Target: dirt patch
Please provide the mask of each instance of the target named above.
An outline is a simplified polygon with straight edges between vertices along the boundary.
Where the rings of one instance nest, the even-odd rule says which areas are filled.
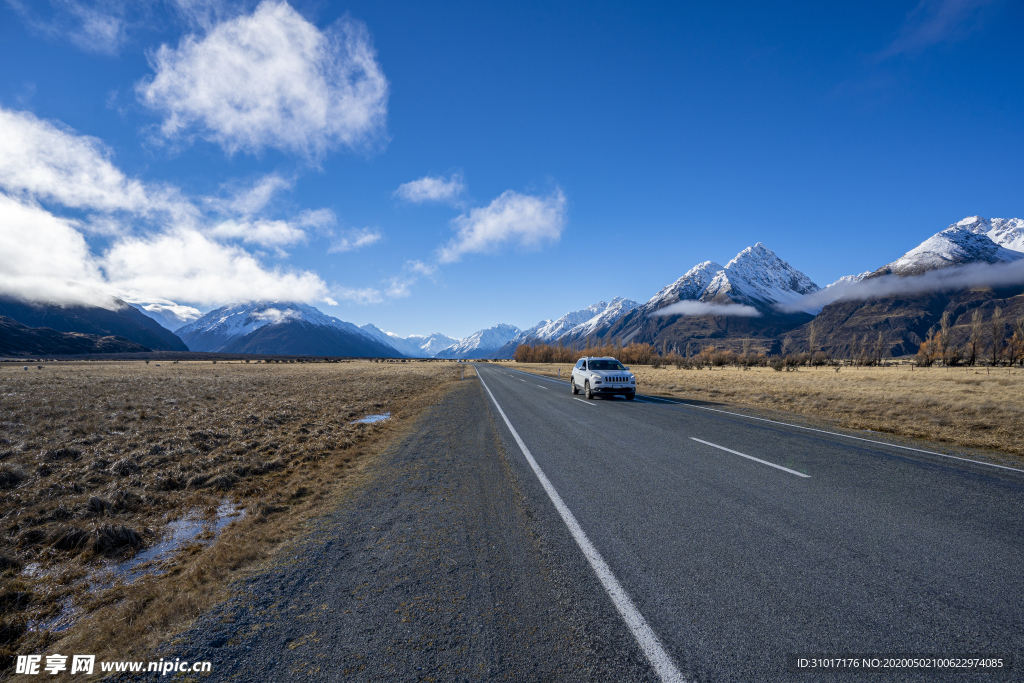
[[[52,363],[26,371],[6,365],[0,369],[0,526],[0,674],[11,665],[13,655],[68,650],[115,659],[139,658],[228,593],[227,585],[297,532],[305,519],[321,513],[358,480],[365,463],[427,406],[437,401],[462,373],[457,364],[436,362],[381,363],[354,361],[330,363],[182,363],[103,362]],[[183,519],[208,519],[210,527],[144,570],[110,580],[110,569],[127,564],[140,552],[166,541]],[[225,505],[242,514],[229,524],[213,523]],[[389,419],[371,423],[357,422],[365,416],[389,413]],[[72,624],[59,632],[53,624]]]
[[[646,394],[732,405],[781,410],[820,419],[845,428],[867,430],[948,443],[960,447],[990,449],[1019,456],[1024,455],[1024,441],[1020,437],[1024,423],[1024,370],[1001,368],[913,368],[905,364],[880,367],[805,367],[789,372],[778,372],[770,368],[725,367],[710,369],[678,369],[671,367],[630,366],[638,381],[638,391]],[[515,368],[548,376],[567,378],[572,364],[512,364]]]

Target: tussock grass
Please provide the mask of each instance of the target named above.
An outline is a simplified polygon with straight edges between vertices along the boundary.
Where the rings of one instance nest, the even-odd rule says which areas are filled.
[[[0,367],[0,615],[0,677],[16,654],[59,652],[94,653],[101,659],[139,659],[229,592],[229,583],[302,532],[304,520],[323,512],[358,481],[365,466],[420,410],[437,400],[462,370],[456,363],[375,363],[371,362],[250,364],[220,362],[140,363],[136,362],[51,363],[30,371]],[[245,511],[211,543],[212,534],[201,535],[130,586],[120,582],[96,589],[103,567],[122,561],[165,537],[169,523],[186,515],[212,516],[226,500]],[[57,634],[39,627],[63,611],[77,613],[72,628]],[[354,419],[389,411],[393,419],[375,424],[353,424]]]
[[[838,372],[832,367],[800,368],[793,372],[777,372],[769,368],[727,367],[698,370],[630,365],[631,370],[637,375],[639,392],[676,398],[787,411],[824,420],[838,426],[943,442],[962,447],[989,449],[1024,457],[1024,371],[1019,368],[915,368],[905,364],[882,367],[842,367]],[[554,377],[561,368],[561,377],[567,380],[573,364],[516,364],[516,368]]]

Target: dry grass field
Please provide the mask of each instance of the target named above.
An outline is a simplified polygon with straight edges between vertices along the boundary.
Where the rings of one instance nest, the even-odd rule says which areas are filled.
[[[914,368],[907,364],[884,367],[801,368],[792,372],[778,372],[770,368],[723,367],[687,370],[668,367],[630,366],[637,377],[640,393],[730,405],[785,411],[820,419],[838,426],[944,442],[961,447],[990,449],[1017,456],[1016,460],[1024,466],[1024,424],[1024,370],[1017,368]],[[515,364],[517,368],[546,375],[568,377],[572,364]]]
[[[226,363],[166,362],[82,362],[0,366],[0,617],[0,678],[16,653],[63,651],[98,654],[97,660],[138,658],[227,594],[229,583],[302,531],[304,520],[325,511],[359,480],[368,463],[427,406],[437,401],[462,369],[447,362]],[[183,529],[193,529],[178,547],[126,571]],[[390,413],[391,419],[374,423],[356,422],[367,415]]]

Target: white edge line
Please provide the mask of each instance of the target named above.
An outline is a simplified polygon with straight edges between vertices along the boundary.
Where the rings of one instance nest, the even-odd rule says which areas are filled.
[[[596,405],[592,403],[592,402],[577,398],[573,397],[573,400],[576,400],[581,402],[589,406],[593,406]]]
[[[751,460],[795,475],[800,477],[809,478],[811,476],[749,455],[744,454],[737,451],[702,440],[695,437],[689,437],[693,440],[701,443]]]
[[[548,389],[548,388],[542,385],[537,385],[537,386],[546,390]]]
[[[1024,474],[1024,470],[982,461],[966,458],[885,442],[793,424],[716,409],[679,402],[652,396],[645,397],[667,402],[684,407],[704,410],[791,427],[808,431],[832,435],[865,442],[952,459],[1002,469]]]
[[[513,426],[479,372],[481,382],[522,452],[586,558],[644,653],[662,681],[685,683],[685,680],[655,634],[600,554],[590,541],[574,516],[546,476]]]
[[[820,433],[887,446],[894,448],[927,454],[985,466],[997,468],[1024,474],[1024,470],[992,463],[966,458],[870,439],[778,421],[696,405],[656,396],[636,394],[638,398],[660,401],[687,408],[704,410],[754,420]],[[533,375],[554,382],[560,382],[559,380],[538,375]],[[523,371],[515,370],[527,374],[534,374]]]

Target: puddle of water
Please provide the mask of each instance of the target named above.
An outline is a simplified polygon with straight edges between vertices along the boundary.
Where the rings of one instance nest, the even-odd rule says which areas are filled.
[[[224,527],[245,515],[245,511],[229,501],[219,504],[214,520],[206,519],[193,512],[168,524],[167,529],[170,535],[155,545],[148,548],[126,561],[109,563],[91,572],[87,579],[89,593],[93,594],[111,587],[119,580],[129,584],[147,574],[159,575],[163,572],[157,567],[158,563],[169,558],[171,554],[185,544],[194,540],[205,531],[213,532],[213,538],[202,542],[211,543]],[[33,631],[63,632],[73,625],[80,611],[69,597],[62,601],[59,613],[47,619],[29,623],[28,628]],[[36,562],[25,566],[23,573],[33,577],[42,577],[44,573]]]
[[[390,419],[391,415],[390,411],[385,413],[370,415],[360,419],[351,421],[350,424],[370,424]]]
[[[244,510],[240,511],[236,505],[230,502],[225,502],[218,506],[215,519],[211,521],[199,517],[193,513],[168,524],[169,536],[159,543],[139,553],[129,560],[108,567],[114,580],[120,578],[129,584],[147,572],[143,565],[165,559],[184,544],[192,541],[206,530],[212,531],[215,537],[229,523],[244,516]]]

